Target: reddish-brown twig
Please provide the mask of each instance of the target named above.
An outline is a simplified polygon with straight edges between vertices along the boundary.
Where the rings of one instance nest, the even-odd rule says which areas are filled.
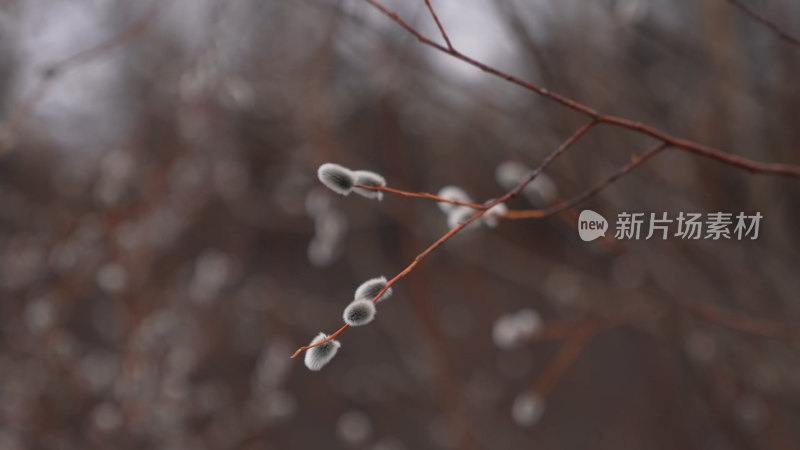
[[[374,303],[378,301],[389,288],[402,278],[409,274],[422,260],[446,241],[456,234],[483,214],[486,210],[479,210],[467,220],[449,231],[416,257],[413,262],[397,275],[387,282],[386,286],[380,291],[372,301]],[[335,339],[350,326],[346,324],[327,338],[315,344],[301,347],[290,357],[295,358],[304,351]]]
[[[781,39],[800,48],[800,39],[786,32],[776,24],[767,18],[741,2],[740,0],[728,0],[728,2],[739,9],[747,15],[764,25],[772,31]]]
[[[544,159],[540,165],[522,182],[514,189],[497,199],[485,205],[468,219],[450,230],[421,253],[415,257],[414,261],[396,276],[387,282],[385,286],[375,297],[371,302],[376,303],[390,287],[407,275],[426,257],[444,243],[467,226],[479,218],[489,209],[516,196],[551,163],[568,149],[598,122],[593,120],[584,125],[563,142],[560,146]],[[325,339],[313,345],[302,346],[290,358],[294,358],[307,350],[333,340],[350,326],[346,324]]]
[[[652,148],[642,155],[633,159],[630,163],[622,167],[592,188],[568,201],[564,203],[557,204],[545,209],[535,210],[524,210],[508,211],[503,217],[509,219],[543,218],[572,208],[595,195],[607,187],[619,178],[632,171],[667,147],[665,144],[661,143]]]
[[[554,151],[544,159],[540,165],[530,173],[526,179],[518,185],[515,189],[486,206],[489,208],[496,204],[504,202],[520,194],[525,187],[529,184],[540,174],[557,158],[562,154],[576,142],[586,133],[598,123],[597,119],[593,119],[584,125],[565,141]]]
[[[566,202],[557,203],[545,209],[527,210],[512,210],[505,213],[502,217],[508,219],[520,219],[543,218],[568,210],[587,200],[598,193],[623,176],[629,173],[666,148],[665,144],[661,143],[652,148],[642,155],[633,158],[631,162],[616,171],[592,188]],[[355,185],[360,188],[386,192],[408,197],[427,199],[459,205],[471,207],[475,209],[487,209],[488,205],[481,205],[451,200],[422,192],[416,193],[404,191],[392,188],[361,185]]]
[[[448,199],[424,192],[415,193],[387,187],[383,186],[371,186],[356,184],[355,187],[370,190],[386,192],[407,197],[420,198],[428,199],[461,206],[467,206],[476,209],[486,209],[487,205],[482,205]]]
[[[441,34],[446,43],[449,50],[454,51],[454,48],[434,9],[432,5],[429,0],[425,0],[426,5]]]
[[[487,209],[486,205],[473,204],[444,198],[423,192],[416,193],[387,187],[377,186],[370,186],[357,184],[354,186],[362,189],[386,192],[406,197],[428,199],[457,205],[470,207],[474,209]],[[545,217],[545,214],[539,214],[540,210],[516,210],[507,212],[505,215],[499,217],[512,219],[535,218]],[[562,211],[553,211],[553,214],[559,214],[566,224],[574,228],[576,225],[578,215],[573,209],[565,207]],[[603,240],[599,241],[611,251],[619,250],[615,245],[616,241],[613,237],[607,236]],[[552,205],[561,207],[561,200]]]
[[[604,123],[638,132],[652,137],[664,143],[668,146],[677,148],[710,158],[755,173],[761,173],[800,178],[800,167],[793,165],[774,163],[764,163],[733,155],[724,152],[698,143],[672,136],[662,131],[638,122],[613,116],[602,115],[588,106],[497,69],[472,58],[454,49],[439,44],[426,37],[402,19],[395,13],[374,0],[365,0],[424,44],[469,64],[481,70],[529,90],[583,114],[600,123]]]

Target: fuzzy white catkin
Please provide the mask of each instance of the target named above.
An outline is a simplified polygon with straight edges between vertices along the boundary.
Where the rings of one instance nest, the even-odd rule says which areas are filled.
[[[447,225],[450,230],[456,227],[469,219],[476,211],[472,208],[465,206],[458,206],[447,214]],[[474,222],[467,227],[468,228],[473,226]]]
[[[496,320],[493,326],[492,333],[492,338],[496,346],[501,349],[510,349],[515,347],[524,340],[529,338],[537,332],[541,327],[542,320],[536,311],[529,308],[525,308],[515,313],[503,315]]]
[[[358,170],[353,172],[355,179],[355,184],[376,187],[385,187],[387,183],[384,177],[374,172],[363,170]],[[367,198],[374,199],[381,201],[383,197],[383,192],[356,187],[354,187],[353,192]]]
[[[378,294],[387,284],[387,280],[385,276],[380,276],[382,277],[373,278],[362,283],[355,291],[354,299],[360,299],[365,298],[371,300],[375,298]],[[393,289],[391,287],[377,300],[380,302],[390,297],[393,293]]]
[[[437,196],[445,199],[467,203],[472,203],[472,200],[464,190],[456,186],[445,186],[438,191]],[[449,214],[455,209],[462,206],[445,202],[439,202],[438,205],[441,211],[445,214]]]
[[[530,171],[530,169],[522,164],[512,161],[505,161],[498,165],[495,170],[495,179],[498,185],[504,189],[510,190],[516,187]]]
[[[305,352],[304,362],[307,368],[313,371],[318,371],[327,364],[328,364],[338,351],[341,345],[338,341],[333,340],[312,348]],[[309,345],[313,345],[329,337],[324,333],[319,333],[311,342]]]
[[[495,228],[499,223],[500,218],[504,216],[508,212],[508,208],[504,203],[500,203],[493,206],[487,210],[481,218],[482,222],[486,225],[491,228]]]
[[[528,427],[533,425],[540,420],[545,410],[545,400],[535,393],[527,392],[523,392],[516,397],[512,406],[512,418],[517,425],[523,427]]]
[[[346,324],[350,326],[362,326],[367,324],[374,320],[376,313],[376,307],[369,299],[357,299],[350,303],[345,309],[343,313],[343,318]]]
[[[318,168],[318,178],[323,184],[336,193],[347,196],[352,192],[355,182],[355,178],[352,171],[349,169],[340,165],[332,163],[325,163]]]

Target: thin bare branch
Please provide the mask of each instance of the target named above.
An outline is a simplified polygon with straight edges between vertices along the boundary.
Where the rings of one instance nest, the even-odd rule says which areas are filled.
[[[386,291],[402,278],[406,276],[425,258],[444,243],[473,222],[478,219],[489,209],[497,204],[507,201],[517,195],[554,160],[562,154],[595,125],[598,121],[592,120],[579,129],[568,138],[557,148],[522,182],[516,188],[497,199],[482,206],[468,219],[446,233],[421,253],[415,257],[414,261],[396,276],[387,282],[383,289],[376,295],[372,302],[376,303]],[[291,358],[297,357],[304,351],[333,340],[350,326],[345,325],[327,338],[315,344],[301,347],[294,352]]]
[[[395,13],[374,0],[365,0],[415,37],[424,44],[457,58],[486,72],[504,79],[564,105],[572,109],[580,112],[593,118],[599,117],[599,113],[588,107],[539,86],[498,70],[461,53],[454,49],[450,49],[431,40],[422,34],[402,19]]]
[[[526,210],[508,211],[503,218],[510,219],[518,219],[541,218],[549,216],[569,209],[583,202],[592,197],[604,189],[623,176],[629,173],[663,150],[668,147],[663,143],[661,143],[652,148],[642,155],[634,158],[630,163],[622,167],[592,188],[566,202],[554,205],[546,209],[536,210]]]
[[[430,1],[431,0],[425,0],[426,5],[438,28],[441,34],[447,45],[447,48],[451,51],[455,51],[454,47],[453,47],[451,42],[436,13]]]
[[[429,193],[421,192],[416,193],[383,186],[371,186],[356,184],[355,187],[363,189],[386,192],[407,197],[428,199],[437,201],[438,202],[448,203],[461,206],[467,206],[476,209],[486,209],[487,206],[443,198]]]
[[[774,163],[764,163],[737,156],[691,141],[672,136],[662,131],[635,121],[613,116],[602,115],[592,108],[530,82],[521,79],[476,60],[455,50],[439,44],[426,37],[402,19],[395,13],[374,0],[365,0],[424,44],[465,62],[483,71],[508,81],[590,117],[596,121],[627,129],[656,138],[671,147],[675,147],[725,163],[755,173],[762,173],[796,178],[800,178],[800,167],[794,165]]]
[[[757,12],[743,3],[739,0],[728,0],[728,2],[739,9],[747,15],[759,22],[772,31],[781,39],[793,45],[800,47],[800,39],[788,33],[772,21]]]
[[[528,177],[513,190],[487,207],[493,206],[495,204],[504,202],[520,194],[525,188],[531,182],[540,174],[557,158],[573,145],[587,132],[599,122],[595,118],[584,125],[566,140],[554,151],[544,159],[542,163],[528,175]]]
[[[612,116],[605,116],[586,106],[534,84],[505,73],[462,54],[453,48],[429,0],[424,0],[446,42],[447,47],[432,41],[375,0],[365,0],[418,39],[422,43],[448,54],[486,72],[502,78],[586,115],[592,118],[565,141],[555,150],[515,188],[499,198],[485,205],[465,204],[476,209],[476,213],[467,220],[450,230],[417,256],[412,263],[388,282],[371,302],[375,303],[393,285],[412,271],[421,261],[445,242],[483,215],[491,207],[515,197],[547,167],[593,127],[601,122],[650,136],[658,140],[659,144],[621,168],[593,188],[565,203],[558,204],[544,210],[514,211],[507,213],[506,218],[538,218],[565,211],[595,195],[621,177],[635,169],[667,147],[675,147],[756,173],[766,173],[800,178],[800,167],[773,163],[762,163],[733,155],[690,141],[674,137],[656,129],[640,123]],[[562,371],[574,361],[596,330],[593,325],[586,335],[577,336],[566,345],[554,362],[553,375],[548,377],[556,379]],[[411,193],[390,188],[360,187],[368,189],[380,190],[410,197],[425,198],[457,204],[462,202],[451,201],[426,193]],[[300,347],[290,358],[295,358],[304,351],[335,339],[349,327],[345,325],[326,339],[314,345]],[[554,382],[546,381],[540,388],[546,392]]]

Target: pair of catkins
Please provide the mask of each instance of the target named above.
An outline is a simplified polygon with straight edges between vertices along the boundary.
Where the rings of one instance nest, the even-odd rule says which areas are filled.
[[[383,197],[383,192],[364,188],[358,186],[379,187],[386,187],[386,180],[380,175],[371,171],[361,170],[352,170],[343,166],[333,163],[325,163],[318,168],[318,178],[323,184],[336,193],[346,196],[354,192],[364,197],[381,201]]]
[[[374,320],[376,313],[376,304],[392,295],[393,291],[390,286],[379,298],[375,298],[387,287],[387,278],[382,276],[364,282],[355,291],[354,300],[344,309],[343,319],[346,324],[353,327],[366,325]],[[313,371],[318,371],[328,363],[336,354],[341,345],[337,340],[331,340],[306,351],[304,361],[307,368]],[[330,337],[321,331],[308,345],[314,345]]]

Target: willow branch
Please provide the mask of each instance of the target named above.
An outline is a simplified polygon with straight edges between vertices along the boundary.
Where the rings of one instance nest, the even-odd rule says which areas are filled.
[[[629,173],[666,148],[665,144],[661,143],[652,148],[639,157],[635,157],[630,163],[622,167],[592,188],[568,201],[557,204],[545,209],[535,210],[526,210],[508,211],[503,217],[507,219],[518,219],[543,218],[570,209],[587,200],[606,188],[621,177]]]
[[[414,261],[396,276],[387,282],[384,288],[373,298],[372,303],[376,303],[386,291],[401,279],[406,276],[426,257],[444,243],[468,225],[484,214],[486,210],[478,210],[475,214],[468,219],[452,229],[447,233],[441,237],[425,250],[415,257]],[[302,346],[290,358],[294,358],[303,352],[307,350],[333,340],[337,337],[350,326],[346,324],[327,338],[313,345]]]
[[[762,24],[773,32],[781,39],[793,45],[800,47],[800,39],[788,33],[772,21],[757,12],[743,3],[739,0],[728,0],[728,2],[739,9],[744,13]]]
[[[635,121],[613,116],[602,115],[590,107],[540,86],[497,69],[470,57],[454,49],[437,43],[428,38],[402,19],[398,15],[375,0],[364,0],[404,29],[422,43],[439,51],[449,55],[494,76],[499,77],[587,116],[596,121],[627,129],[650,136],[670,146],[685,150],[706,157],[755,173],[760,173],[800,178],[800,167],[794,165],[775,163],[765,163],[729,154],[720,150],[691,141],[675,137],[650,126]]]
[[[429,0],[425,0],[426,5],[440,32],[447,45],[448,50],[455,51],[448,36],[439,19],[432,5]]]
[[[380,191],[394,194],[407,197],[428,199],[451,204],[470,207],[476,209],[487,209],[487,205],[482,205],[444,198],[429,193],[421,192],[416,193],[383,186],[371,186],[356,184],[355,187],[368,190]]]
[[[580,128],[568,138],[546,158],[542,162],[530,175],[515,188],[499,198],[482,206],[469,218],[446,233],[421,253],[402,271],[386,283],[383,289],[373,298],[372,303],[376,303],[390,287],[413,271],[418,264],[444,243],[473,222],[478,219],[489,209],[516,196],[537,176],[551,163],[562,154],[576,142],[598,122],[593,120]],[[315,344],[299,347],[290,358],[295,358],[305,351],[333,340],[350,327],[346,324],[325,339]]]

